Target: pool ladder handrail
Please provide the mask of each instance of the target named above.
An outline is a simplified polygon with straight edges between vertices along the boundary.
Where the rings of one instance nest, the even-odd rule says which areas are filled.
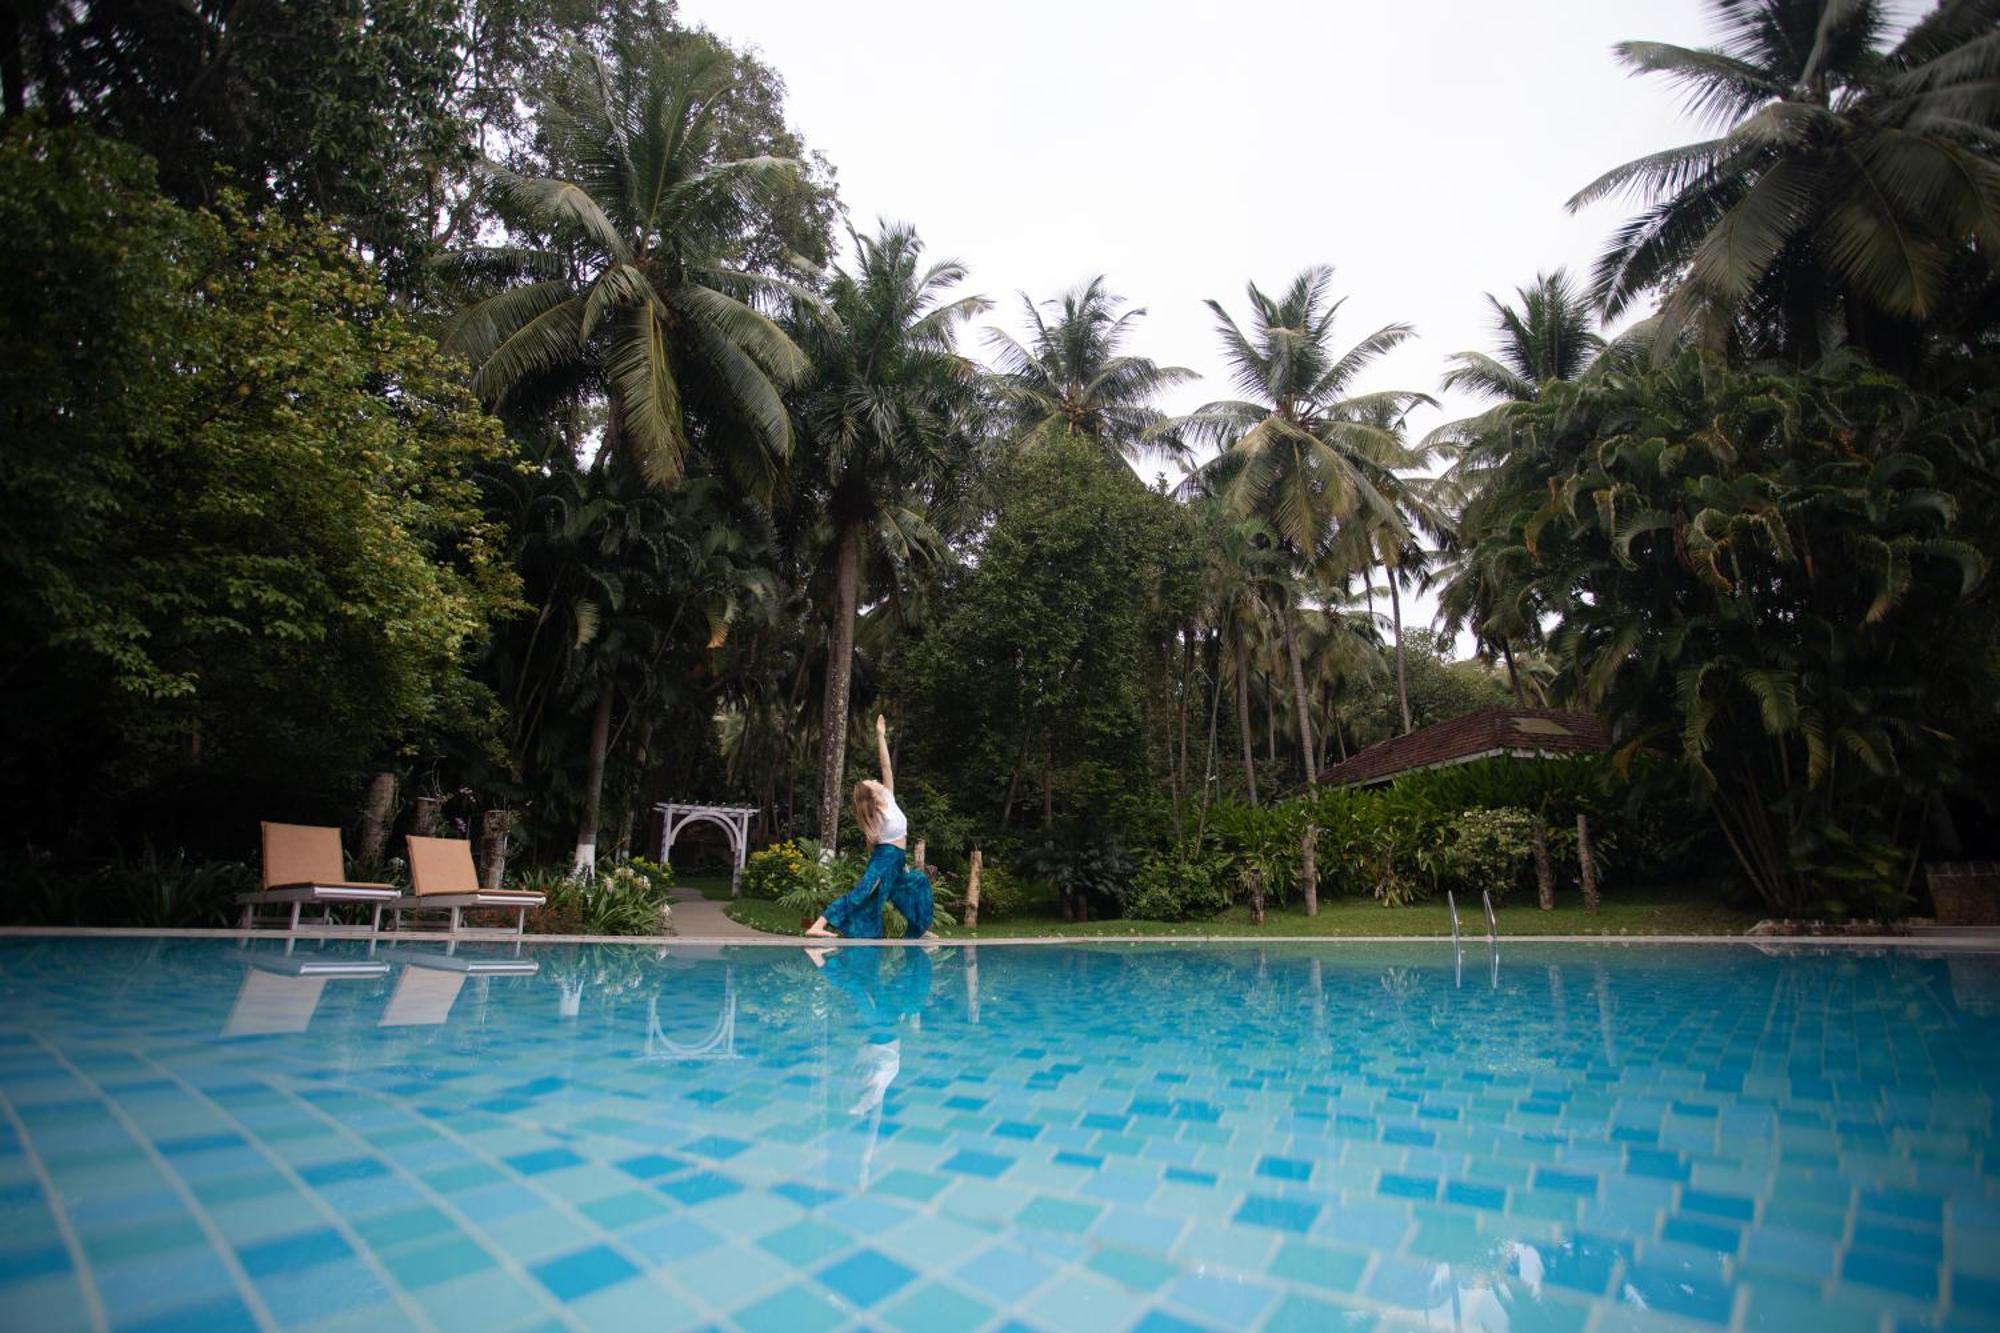
[[[1485,917],[1488,929],[1489,942],[1496,954],[1498,949],[1497,932],[1497,921],[1491,895],[1489,890],[1482,890],[1482,898]]]
[[[1460,919],[1452,891],[1447,890],[1447,901],[1450,918],[1453,945],[1455,954],[1462,950]]]

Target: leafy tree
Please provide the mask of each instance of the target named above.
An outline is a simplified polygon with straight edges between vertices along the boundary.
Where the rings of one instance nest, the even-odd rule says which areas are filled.
[[[428,221],[421,201],[433,175],[462,166],[468,154],[464,120],[449,94],[460,6],[452,0],[291,0],[283,6],[228,0],[88,0],[77,4],[20,4],[0,34],[0,61],[10,116],[36,106],[53,122],[76,121],[143,149],[157,161],[162,188],[182,203],[215,205],[227,189],[242,192],[253,207],[278,206],[293,218],[314,212],[337,220],[404,282],[427,245]]]
[[[221,216],[186,212],[157,193],[143,157],[78,129],[45,130],[17,121],[0,140],[0,215],[11,241],[0,274],[0,399],[10,444],[0,456],[0,670],[17,702],[7,713],[10,811],[37,838],[80,836],[107,797],[166,825],[185,802],[189,835],[222,818],[237,839],[257,811],[276,816],[323,802],[396,748],[491,735],[490,700],[464,670],[491,617],[514,606],[514,582],[479,511],[472,469],[499,452],[499,438],[433,340],[407,322],[340,237],[223,200]]]
[[[999,329],[987,329],[987,341],[998,356],[999,370],[992,383],[1014,434],[1023,438],[1054,430],[1093,441],[1109,455],[1133,461],[1150,450],[1184,458],[1185,449],[1153,402],[1162,391],[1193,379],[1193,372],[1123,352],[1133,322],[1146,313],[1143,309],[1118,310],[1123,301],[1108,291],[1101,275],[1054,301],[1039,304],[1022,294],[1023,310],[1034,331],[1025,345]],[[1053,320],[1044,317],[1044,308],[1056,311]]]
[[[957,573],[935,618],[887,684],[903,724],[904,772],[924,775],[991,834],[1004,831],[1040,776],[1044,827],[1055,825],[1058,790],[1067,808],[1093,816],[1089,844],[1118,839],[1152,795],[1154,773],[1145,724],[1145,692],[1162,644],[1191,616],[1200,594],[1196,528],[1187,510],[1141,484],[1124,468],[1107,468],[1095,443],[1059,435],[1044,439],[1010,459],[997,484],[997,513],[972,565]],[[1077,836],[1066,829],[1064,846],[1088,860]]]
[[[835,272],[823,303],[800,310],[796,333],[814,368],[796,399],[802,449],[800,487],[822,509],[832,532],[831,620],[822,719],[819,829],[822,846],[835,846],[841,809],[856,624],[864,562],[879,557],[898,565],[923,559],[940,544],[926,512],[973,460],[967,418],[973,384],[971,366],[956,352],[955,331],[987,304],[979,297],[954,294],[965,273],[956,261],[925,262],[920,238],[908,227],[887,225],[874,237],[855,235],[853,268]]]
[[[729,263],[761,212],[799,178],[798,162],[774,157],[723,158],[721,107],[736,88],[737,66],[714,42],[654,42],[619,50],[616,60],[572,49],[540,120],[558,175],[525,176],[491,163],[486,169],[528,235],[547,235],[549,244],[473,248],[458,255],[465,273],[504,275],[512,284],[461,309],[447,331],[446,344],[474,360],[476,389],[496,402],[518,395],[579,396],[601,386],[608,403],[603,448],[623,454],[657,485],[679,477],[697,437],[742,485],[768,493],[792,445],[791,423],[780,390],[803,374],[807,362],[784,330],[744,298],[771,283]]]
[[[1555,387],[1514,420],[1517,434],[1551,436],[1574,462],[1540,510],[1487,540],[1530,551],[1540,601],[1557,616],[1551,637],[1566,694],[1609,715],[1629,755],[1648,745],[1670,746],[1726,836],[1745,878],[1773,908],[1789,913],[1892,908],[1902,897],[1930,794],[1959,782],[1953,731],[1996,687],[1990,641],[1965,600],[1985,576],[1986,559],[1959,535],[1961,498],[1979,494],[1994,463],[1990,417],[1918,394],[1893,377],[1846,360],[1803,374],[1734,370],[1688,352],[1659,372]]]
[[[1908,364],[1917,324],[1934,320],[1951,304],[1954,284],[1990,284],[2000,246],[2000,163],[1993,158],[1994,133],[2000,126],[2000,5],[1993,0],[1945,0],[1888,47],[1889,6],[1878,0],[1709,0],[1721,44],[1700,50],[1641,40],[1619,44],[1619,56],[1634,72],[1662,74],[1686,90],[1691,110],[1721,131],[1717,137],[1650,154],[1606,172],[1569,201],[1573,210],[1615,193],[1635,193],[1645,209],[1622,226],[1598,263],[1592,288],[1607,315],[1615,316],[1649,293],[1667,293],[1662,315],[1670,328],[1706,321],[1739,331],[1751,353],[1778,352],[1806,364],[1843,338],[1888,364]]]

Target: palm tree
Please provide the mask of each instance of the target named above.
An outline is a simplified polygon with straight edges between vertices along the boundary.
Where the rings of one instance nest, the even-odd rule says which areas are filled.
[[[1440,556],[1421,576],[1422,585],[1439,589],[1442,633],[1452,637],[1469,627],[1480,655],[1490,661],[1496,654],[1505,662],[1517,702],[1527,702],[1515,659],[1515,644],[1535,634],[1537,621],[1523,610],[1524,589],[1507,575],[1526,576],[1525,561],[1499,556],[1479,544],[1505,513],[1534,491],[1538,505],[1547,478],[1526,464],[1508,422],[1522,405],[1535,402],[1550,385],[1572,381],[1625,354],[1614,352],[1595,328],[1594,310],[1564,269],[1557,269],[1516,290],[1517,305],[1486,295],[1494,316],[1495,352],[1465,351],[1454,354],[1441,386],[1446,391],[1467,391],[1499,402],[1483,414],[1443,424],[1426,437],[1425,447],[1454,450],[1457,455],[1440,484],[1439,508],[1455,511],[1440,533]],[[1620,342],[1644,342],[1643,333]]]
[[[1356,375],[1414,333],[1408,324],[1388,324],[1337,356],[1330,343],[1341,302],[1331,299],[1332,269],[1317,265],[1302,271],[1276,300],[1251,283],[1246,290],[1253,317],[1247,334],[1217,301],[1209,300],[1235,387],[1250,398],[1212,402],[1163,427],[1219,449],[1210,484],[1239,516],[1261,518],[1298,568],[1315,562],[1342,522],[1352,519],[1402,525],[1395,504],[1378,483],[1404,459],[1404,442],[1373,419],[1383,411],[1403,411],[1426,396],[1399,390],[1351,396]],[[1288,596],[1280,604],[1280,628],[1289,666],[1302,763],[1308,787],[1316,788],[1315,751],[1295,607]],[[1304,894],[1309,915],[1318,911],[1309,833]]]
[[[449,324],[444,341],[473,361],[477,390],[495,403],[557,383],[566,393],[602,392],[609,401],[604,446],[627,455],[655,485],[678,478],[702,422],[722,464],[750,489],[768,489],[793,441],[782,390],[807,368],[803,355],[781,328],[745,298],[783,284],[731,267],[728,258],[759,210],[800,179],[797,161],[771,157],[721,160],[719,108],[735,89],[732,60],[711,42],[636,47],[615,60],[575,51],[540,122],[561,175],[526,176],[489,162],[484,169],[521,230],[542,244],[475,248],[455,257],[462,272],[508,280],[503,289],[465,307]]]
[[[823,847],[836,846],[844,769],[856,619],[863,562],[876,554],[919,556],[936,540],[925,509],[972,455],[966,416],[975,382],[972,365],[955,351],[956,330],[989,304],[981,297],[951,295],[966,273],[956,260],[924,264],[922,242],[908,226],[884,224],[877,236],[853,235],[854,266],[833,276],[822,306],[801,308],[795,332],[815,369],[797,397],[797,418],[806,456],[803,470],[832,527],[833,602],[822,720],[820,834]]]
[[[1518,402],[1533,400],[1547,383],[1576,379],[1604,346],[1604,339],[1595,330],[1595,313],[1564,268],[1538,275],[1533,283],[1516,291],[1518,306],[1511,305],[1488,293],[1485,298],[1492,312],[1498,340],[1498,352],[1461,351],[1448,358],[1452,364],[1440,385],[1445,392],[1466,391],[1484,398]]]
[[[1645,210],[1621,226],[1596,267],[1592,294],[1613,318],[1650,292],[1668,293],[1663,312],[1670,330],[1705,322],[1714,336],[1733,324],[1753,346],[1810,362],[1841,334],[1879,358],[1906,356],[1907,322],[1932,318],[1961,277],[1989,280],[2000,248],[2000,169],[1991,148],[2000,119],[2000,4],[1993,0],[1944,0],[1893,46],[1886,46],[1889,6],[1882,0],[1708,0],[1723,41],[1715,48],[1692,49],[1658,42],[1625,42],[1616,51],[1634,72],[1663,74],[1686,90],[1690,109],[1722,132],[1717,137],[1647,155],[1605,173],[1568,201],[1572,212],[1616,192],[1636,194]]]
[[[1022,438],[1055,428],[1092,441],[1108,454],[1134,462],[1148,450],[1177,458],[1185,455],[1184,445],[1170,430],[1160,431],[1164,416],[1152,403],[1160,392],[1195,378],[1194,373],[1182,367],[1162,367],[1150,359],[1121,352],[1133,322],[1146,313],[1141,307],[1119,312],[1122,300],[1107,291],[1102,275],[1052,301],[1037,304],[1021,293],[1023,310],[1034,331],[1027,345],[994,327],[984,335],[998,357],[999,373],[991,380],[1016,436]],[[1044,319],[1045,307],[1056,312],[1054,320]]]

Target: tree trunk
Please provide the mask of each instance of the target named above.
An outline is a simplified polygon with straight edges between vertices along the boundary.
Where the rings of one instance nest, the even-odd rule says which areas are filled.
[[[377,866],[382,861],[396,802],[397,781],[394,773],[383,771],[375,774],[371,780],[363,802],[358,851],[360,861],[366,866]]]
[[[1211,632],[1209,650],[1211,689],[1211,702],[1196,836],[1194,843],[1197,851],[1205,836],[1206,817],[1209,810],[1217,763],[1218,720],[1221,690],[1220,635]]]
[[[1043,812],[1042,827],[1045,831],[1053,827],[1053,746],[1052,733],[1045,732],[1044,740],[1043,773]]]
[[[919,837],[914,843],[909,858],[909,864],[922,871],[929,869],[926,864],[927,840]]]
[[[1547,838],[1548,831],[1546,818],[1538,812],[1533,819],[1531,829],[1531,846],[1538,892],[1538,907],[1544,911],[1553,910],[1555,905],[1555,885]]]
[[[435,836],[442,805],[442,799],[434,796],[421,796],[413,800],[412,832],[415,836],[428,837]]]
[[[482,815],[482,831],[480,881],[483,888],[489,891],[499,891],[502,887],[514,814],[510,809],[487,809]]]
[[[1527,700],[1510,644],[1504,638],[1501,642],[1501,650],[1512,690],[1518,706],[1527,707]]]
[[[834,616],[830,631],[823,710],[820,815],[820,843],[825,850],[837,850],[840,806],[842,794],[855,623],[858,603],[859,554],[859,531],[850,525],[841,531],[836,559]]]
[[[963,906],[963,926],[968,930],[977,928],[983,862],[983,851],[976,847],[971,850]]]
[[[1248,876],[1250,904],[1253,918],[1253,924],[1261,926],[1265,923],[1266,907],[1265,884],[1263,872],[1257,869],[1252,869]]]
[[[999,827],[999,832],[1003,834],[1007,831],[1018,790],[1020,777],[1024,766],[1029,740],[1028,728],[1024,722],[1020,741],[1003,804]]]
[[[1313,768],[1312,734],[1303,666],[1297,642],[1295,610],[1287,598],[1284,610],[1283,630],[1289,660],[1308,792],[1317,794],[1317,775]],[[1318,907],[1316,852],[1317,827],[1309,823],[1302,840],[1301,889],[1307,917],[1317,916]]]
[[[1236,648],[1236,680],[1237,708],[1245,782],[1249,804],[1255,807],[1258,803],[1251,724],[1249,689],[1248,643],[1239,642]]]
[[[603,685],[592,716],[584,810],[578,834],[572,873],[586,879],[594,875],[601,798],[613,703],[613,687],[607,681]]]
[[[1599,896],[1596,867],[1591,842],[1587,815],[1579,813],[1577,817],[1577,828],[1579,871],[1586,911],[1593,914],[1599,909]]]
[[[1267,761],[1274,767],[1278,761],[1278,743],[1275,719],[1275,691],[1268,673],[1260,672],[1264,685],[1264,696],[1266,719]]]
[[[1399,702],[1403,734],[1408,735],[1414,728],[1409,704],[1403,624],[1400,612],[1399,569],[1388,568],[1394,639],[1394,654]]]

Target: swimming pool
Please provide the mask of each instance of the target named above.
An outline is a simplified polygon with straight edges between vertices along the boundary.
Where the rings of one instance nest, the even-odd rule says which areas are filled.
[[[2000,1167],[1993,1158],[2000,1075],[2000,957],[1712,947],[1522,945],[1454,968],[1449,946],[1096,946],[802,950],[463,945],[404,949],[354,942],[0,939],[0,1326],[17,1329],[425,1328],[1062,1329],[1866,1329],[2000,1326]]]

